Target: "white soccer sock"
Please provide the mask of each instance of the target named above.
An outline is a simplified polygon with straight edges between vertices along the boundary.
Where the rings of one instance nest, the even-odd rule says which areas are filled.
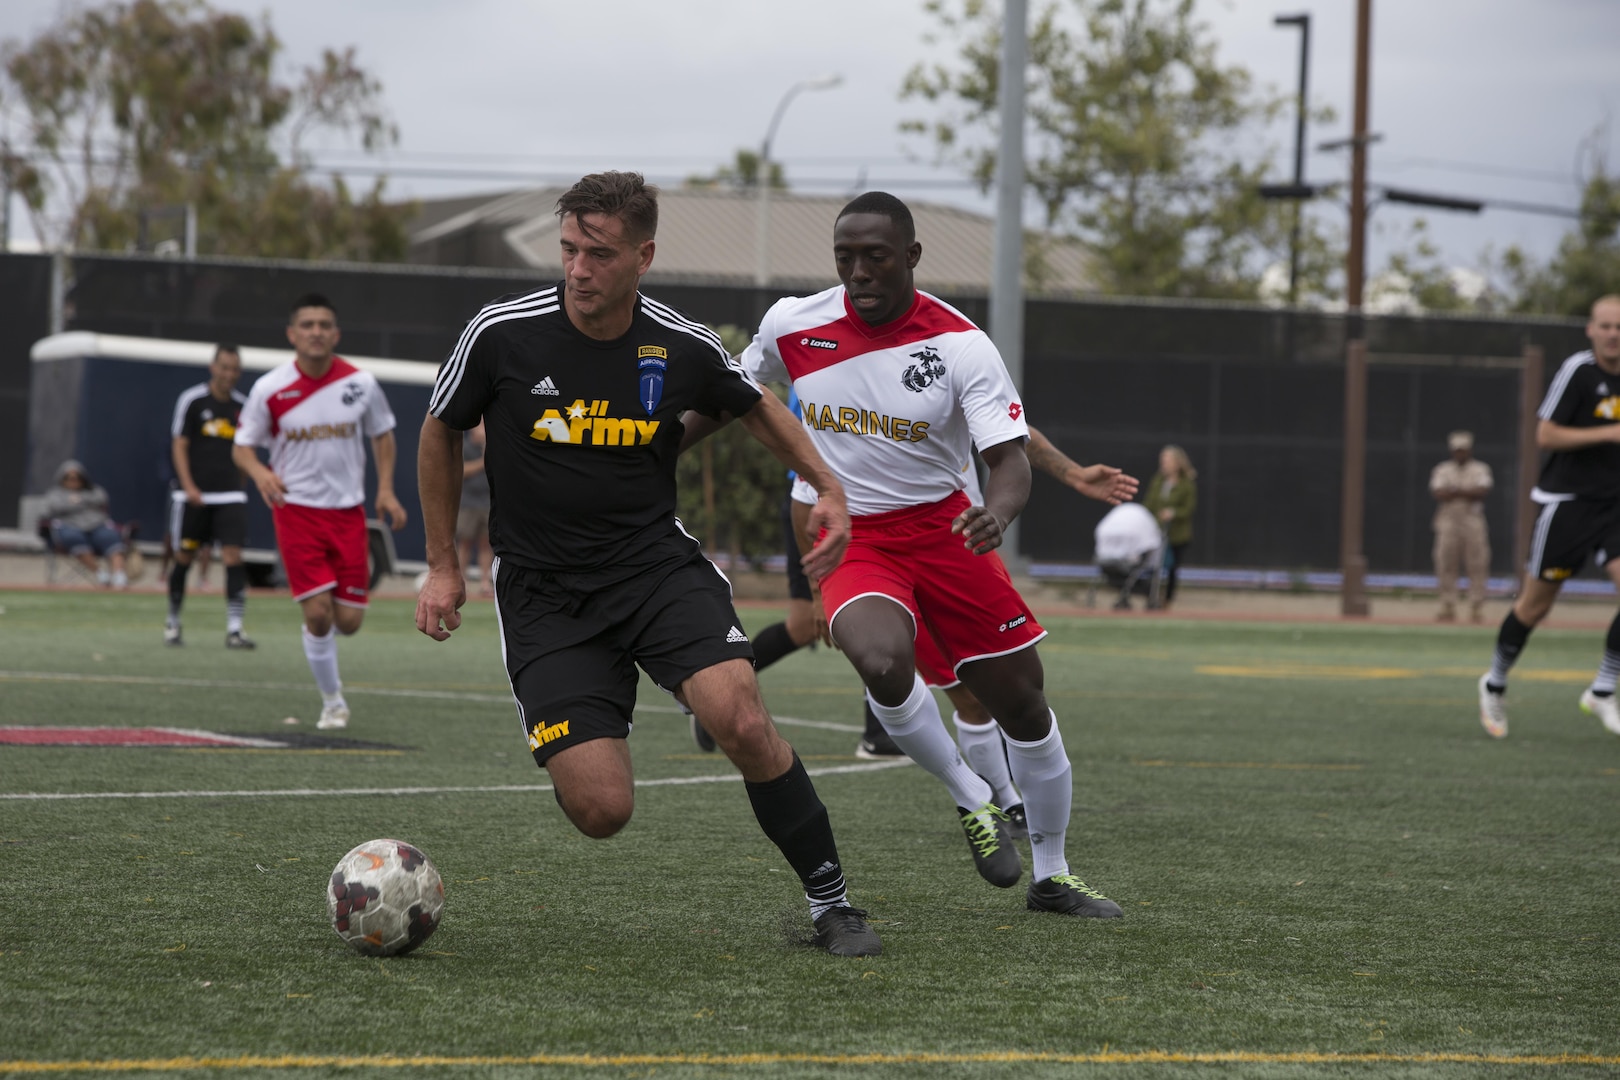
[[[342,703],[342,698],[337,655],[337,633],[334,626],[325,636],[315,636],[305,627],[302,632],[304,649],[312,674],[326,704]]]
[[[882,705],[866,694],[874,713],[895,742],[911,759],[945,784],[957,806],[972,810],[992,799],[991,787],[964,762],[956,744],[947,733],[935,699],[920,677],[914,674],[913,690],[904,703],[896,708]]]
[[[1022,742],[1004,736],[1013,777],[1023,795],[1033,859],[1033,876],[1038,882],[1069,871],[1064,849],[1072,804],[1072,768],[1065,751],[1056,719],[1052,714],[1052,726],[1047,736],[1037,742]]]
[[[975,725],[964,722],[959,713],[953,713],[953,720],[962,754],[971,768],[991,785],[995,804],[1004,809],[1022,801],[1012,781],[999,725],[994,722],[984,725]]]

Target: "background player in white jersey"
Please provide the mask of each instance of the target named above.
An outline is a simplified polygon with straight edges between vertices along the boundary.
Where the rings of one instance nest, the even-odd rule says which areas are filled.
[[[220,344],[210,365],[210,379],[183,392],[177,400],[171,432],[171,456],[178,486],[172,496],[170,536],[175,560],[169,576],[169,603],[165,631],[165,644],[182,645],[181,615],[189,569],[196,555],[218,541],[225,567],[227,619],[225,644],[232,649],[254,649],[254,643],[243,634],[246,580],[241,551],[246,537],[246,497],[241,472],[233,460],[234,438],[246,396],[235,389],[242,370],[240,354],[234,345]]]
[[[1071,768],[1043,690],[1044,673],[1034,645],[1043,635],[995,552],[1006,524],[1021,511],[1031,488],[1023,407],[994,346],[965,316],[914,287],[913,270],[922,256],[908,207],[890,194],[870,191],[847,204],[834,225],[834,259],[842,286],[805,298],[784,299],[771,308],[743,360],[756,379],[793,382],[812,441],[847,489],[853,536],[844,561],[820,583],[832,635],[861,676],[878,717],[906,754],[942,781],[954,799],[982,877],[1001,887],[1016,883],[1022,872],[1005,813],[993,804],[991,787],[964,762],[916,665],[918,626],[924,626],[947,666],[995,716],[1006,737],[1013,778],[1024,798],[1035,866],[1026,901],[1030,909],[1091,917],[1118,917],[1122,909],[1071,873],[1063,850],[1072,800]],[[983,505],[973,505],[962,492],[974,444],[990,469]]]
[[[304,651],[323,701],[319,729],[345,728],[350,717],[339,674],[336,637],[355,633],[362,626],[369,591],[368,538],[364,508],[365,444],[371,444],[378,481],[375,503],[378,514],[397,532],[407,517],[392,488],[396,455],[393,414],[376,378],[334,354],[340,335],[336,311],[324,296],[309,293],[294,302],[286,332],[296,358],[264,374],[255,383],[242,413],[233,456],[272,509],[279,547],[293,597],[302,607]],[[254,447],[270,447],[269,468],[259,460]]]
[[[1565,580],[1579,572],[1594,555],[1617,586],[1620,582],[1620,470],[1620,295],[1612,293],[1594,302],[1586,329],[1592,348],[1568,357],[1555,376],[1538,411],[1537,445],[1550,452],[1531,497],[1543,507],[1534,527],[1530,557],[1518,598],[1500,627],[1491,669],[1479,679],[1480,720],[1488,734],[1499,739],[1509,734],[1505,695],[1508,675],[1534,628],[1550,611]],[[1620,736],[1620,710],[1614,695],[1620,672],[1620,617],[1618,613],[1608,629],[1598,674],[1580,699],[1580,709],[1599,718],[1607,730]]]

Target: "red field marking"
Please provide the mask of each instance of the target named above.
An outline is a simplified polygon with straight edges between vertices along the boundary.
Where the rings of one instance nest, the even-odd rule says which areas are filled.
[[[268,740],[218,734],[195,730],[167,728],[68,727],[62,726],[0,726],[0,744],[31,746],[165,747],[281,747],[285,744]]]

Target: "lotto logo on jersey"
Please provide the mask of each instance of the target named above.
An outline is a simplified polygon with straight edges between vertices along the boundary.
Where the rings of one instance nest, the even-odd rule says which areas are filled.
[[[835,413],[830,406],[815,404],[807,401],[802,403],[804,422],[814,430],[882,437],[898,442],[921,442],[927,439],[930,422],[893,417],[873,411],[850,407],[839,407]]]
[[[549,725],[542,721],[534,726],[531,731],[528,739],[531,750],[539,749],[543,745],[568,735],[571,721],[563,720]]]
[[[609,402],[605,400],[594,400],[588,403],[581,399],[577,399],[567,410],[546,409],[533,425],[530,437],[538,441],[579,445],[628,447],[645,446],[652,442],[660,426],[660,421],[608,416]]]

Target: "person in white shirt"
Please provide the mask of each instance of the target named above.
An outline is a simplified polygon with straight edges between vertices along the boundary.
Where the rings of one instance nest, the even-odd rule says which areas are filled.
[[[992,342],[961,313],[915,287],[912,273],[922,254],[909,209],[893,195],[871,191],[849,202],[835,221],[832,251],[842,285],[810,297],[779,300],[767,313],[742,362],[756,380],[793,383],[812,442],[846,489],[853,538],[842,562],[819,583],[832,636],[861,676],[875,713],[900,749],[944,784],[953,797],[978,870],[993,885],[1010,888],[1023,874],[1006,813],[992,802],[992,788],[965,763],[925,682],[962,681],[997,720],[1005,736],[1013,779],[1024,798],[1035,869],[1026,897],[1029,909],[1086,917],[1119,917],[1121,908],[1070,872],[1064,848],[1072,800],[1072,771],[1044,692],[1042,664],[1033,646],[1044,635],[995,552],[1007,523],[1021,511],[1031,489],[1023,405]],[[963,494],[975,444],[990,470],[982,505]],[[916,647],[924,627],[938,653],[930,658]],[[943,670],[918,674],[919,661]]]
[[[260,377],[253,386],[237,427],[233,458],[272,509],[280,552],[293,597],[303,609],[303,649],[324,702],[317,728],[345,728],[350,717],[338,669],[336,637],[359,631],[369,599],[368,535],[364,508],[365,444],[370,442],[378,479],[376,511],[396,531],[403,527],[407,516],[392,487],[396,452],[393,413],[375,377],[334,354],[341,336],[333,303],[318,294],[306,294],[294,303],[286,332],[296,357]],[[257,447],[269,447],[269,467],[258,458]]]

